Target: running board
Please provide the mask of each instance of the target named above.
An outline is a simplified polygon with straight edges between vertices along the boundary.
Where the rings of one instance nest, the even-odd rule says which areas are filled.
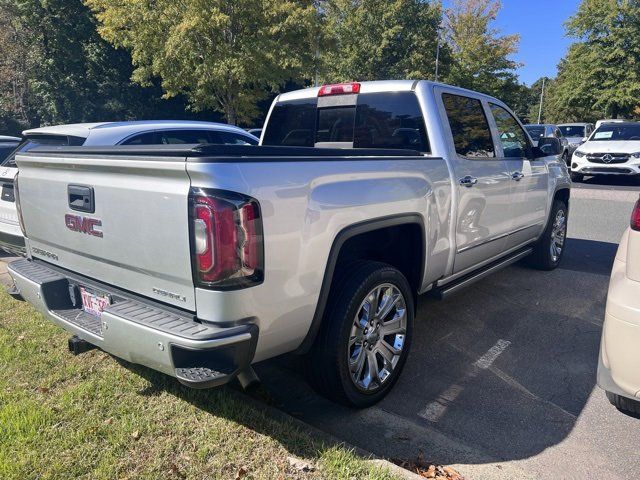
[[[440,287],[435,288],[432,292],[435,297],[442,300],[454,294],[479,280],[491,274],[516,262],[529,255],[533,252],[533,248],[528,248],[492,263],[485,267],[469,274],[460,279]]]

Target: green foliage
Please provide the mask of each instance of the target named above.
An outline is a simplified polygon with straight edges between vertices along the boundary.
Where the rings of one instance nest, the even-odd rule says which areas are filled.
[[[556,86],[550,101],[553,115],[568,120],[593,120],[604,117],[633,117],[634,111],[640,102],[640,6],[636,0],[583,0],[575,16],[571,17],[566,25],[568,34],[579,40],[570,47],[566,56],[560,63]]]
[[[308,75],[315,56],[309,46],[316,31],[317,13],[311,1],[275,0],[155,0],[85,0],[100,21],[99,33],[115,46],[131,51],[134,67],[133,80],[145,86],[155,78],[160,78],[167,98],[185,94],[194,110],[210,108],[223,112],[230,123],[249,120],[257,116],[256,103],[267,95],[267,89],[276,89],[289,78],[298,79]]]
[[[356,80],[399,79],[425,79],[434,78],[437,35],[442,13],[439,2],[422,0],[328,0],[320,5],[326,19],[327,41],[328,48],[321,53],[326,69],[325,75],[328,82]],[[441,64],[446,68],[448,61],[448,53],[445,46],[441,51]]]
[[[446,39],[451,49],[452,63],[446,79],[448,83],[491,94],[507,102],[520,96],[522,89],[518,84],[515,72],[519,65],[509,57],[517,51],[519,35],[501,36],[492,25],[501,7],[500,1],[490,0],[455,0],[452,8],[446,10],[445,15]]]

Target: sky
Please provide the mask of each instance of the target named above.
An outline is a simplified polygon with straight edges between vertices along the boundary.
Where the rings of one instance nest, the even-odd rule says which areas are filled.
[[[502,0],[502,7],[494,26],[503,34],[519,33],[520,37],[519,51],[513,56],[514,60],[525,64],[517,72],[521,82],[530,85],[542,76],[553,77],[557,74],[557,65],[567,50],[573,39],[565,37],[564,22],[577,11],[580,0]],[[451,4],[453,0],[443,0],[445,8]]]

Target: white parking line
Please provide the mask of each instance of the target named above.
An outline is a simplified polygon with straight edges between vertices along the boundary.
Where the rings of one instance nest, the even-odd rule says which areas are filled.
[[[466,374],[459,383],[452,385],[439,395],[438,399],[426,405],[425,408],[418,413],[419,416],[433,423],[438,422],[441,417],[445,414],[449,404],[455,401],[464,389],[464,385],[471,379],[477,376],[479,369],[485,370],[489,368],[511,343],[509,340],[499,339],[488,351],[473,363],[473,367]]]

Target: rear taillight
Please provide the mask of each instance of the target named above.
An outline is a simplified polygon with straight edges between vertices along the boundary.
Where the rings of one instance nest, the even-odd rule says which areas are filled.
[[[630,225],[633,230],[640,231],[640,200],[639,198],[635,205],[631,216],[631,220]]]
[[[353,94],[358,94],[360,91],[360,83],[354,82],[344,83],[328,85],[325,85],[321,87],[318,93],[319,97],[334,95]]]
[[[262,221],[258,202],[254,199],[243,195],[225,191],[204,189],[193,189],[190,197],[192,229],[191,227],[194,279],[198,286],[226,289],[248,287],[262,282],[264,269],[263,252]]]
[[[14,196],[19,224],[22,233],[26,238],[26,232],[23,218],[21,208],[18,179],[20,173],[16,173],[14,180],[13,186],[14,192]]]

